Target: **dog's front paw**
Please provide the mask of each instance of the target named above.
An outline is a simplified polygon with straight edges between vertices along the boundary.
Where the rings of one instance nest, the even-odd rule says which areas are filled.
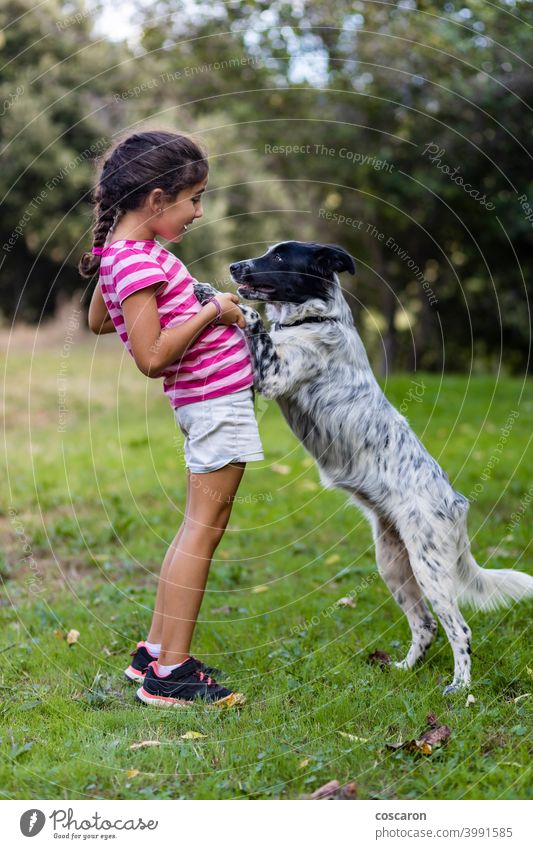
[[[239,303],[239,307],[244,315],[246,321],[247,327],[253,327],[261,322],[261,318],[258,312],[254,309],[245,304]]]
[[[219,294],[217,290],[209,284],[197,282],[193,284],[194,293],[197,299],[201,304],[205,304],[210,298]]]

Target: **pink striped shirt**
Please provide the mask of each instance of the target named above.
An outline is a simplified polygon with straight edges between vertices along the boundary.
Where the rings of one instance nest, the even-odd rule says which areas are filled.
[[[182,262],[155,240],[118,240],[111,243],[104,249],[101,259],[99,282],[104,300],[117,332],[131,355],[132,353],[123,317],[122,304],[127,297],[146,287],[159,284],[155,293],[161,328],[172,328],[194,317],[202,308],[194,293],[192,285],[196,282]],[[236,325],[227,326],[221,325],[204,329],[181,358],[166,368],[162,373],[164,380],[163,388],[172,406],[176,407],[232,393],[251,386],[253,382],[251,360],[244,332]]]

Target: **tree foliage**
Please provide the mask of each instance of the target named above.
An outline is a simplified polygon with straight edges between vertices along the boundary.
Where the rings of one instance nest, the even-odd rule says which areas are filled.
[[[88,196],[94,176],[92,159],[120,133],[155,125],[194,131],[207,143],[212,163],[205,219],[192,230],[180,251],[197,276],[224,281],[228,261],[256,253],[278,238],[316,239],[344,244],[359,264],[355,282],[344,280],[366,342],[381,367],[466,368],[473,358],[476,366],[521,371],[527,363],[530,340],[529,304],[532,225],[527,204],[533,205],[531,150],[533,79],[530,64],[533,7],[523,1],[447,3],[401,0],[395,4],[341,0],[333,6],[323,0],[180,3],[162,0],[153,7],[140,6],[141,36],[135,43],[105,41],[94,36],[94,20],[81,2],[47,1],[31,13],[30,0],[7,0],[0,12],[6,61],[0,77],[4,113],[0,131],[4,151],[2,244],[6,242],[24,216],[28,218],[1,266],[2,308],[7,315],[16,313],[36,318],[45,303],[52,309],[57,293],[77,285],[73,267],[90,224]],[[56,175],[63,175],[52,190],[46,184]],[[34,200],[44,188],[48,192],[37,205]]]

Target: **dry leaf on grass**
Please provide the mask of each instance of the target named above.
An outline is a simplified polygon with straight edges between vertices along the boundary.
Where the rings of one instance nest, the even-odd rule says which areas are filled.
[[[532,694],[530,693],[525,693],[518,696],[513,699],[513,702],[516,703],[522,700],[523,699],[527,698]]]
[[[80,632],[75,629],[71,629],[67,634],[66,636],[66,640],[69,645],[73,645],[77,642],[80,635]]]
[[[472,694],[469,694],[467,697],[465,706],[467,707],[471,705],[472,704],[476,703],[476,699],[475,698]]]
[[[339,735],[354,742],[368,742],[368,738],[360,737],[350,733],[342,731],[338,731]]]
[[[153,747],[157,747],[161,745],[160,741],[154,740],[146,740],[144,741],[135,743],[129,746],[130,750],[134,750],[144,748]]]
[[[357,796],[357,788],[355,782],[351,782],[344,785],[340,785],[339,781],[335,779],[330,781],[312,793],[308,798],[316,800],[334,799],[354,800]]]
[[[428,744],[433,748],[441,745],[449,739],[451,731],[448,725],[440,725],[425,732],[421,735],[420,740]]]
[[[410,752],[417,752],[424,755],[430,755],[434,748],[441,746],[448,740],[451,734],[450,728],[446,725],[441,725],[435,713],[430,713],[427,717],[426,722],[430,727],[417,738],[398,743],[386,743],[387,748],[394,750],[401,749]]]
[[[309,765],[310,761],[310,759],[308,758],[304,758],[299,762],[298,767],[299,769],[303,769],[307,767]]]
[[[196,731],[191,731],[184,732],[184,734],[180,735],[180,738],[185,740],[206,738],[208,736],[204,734]]]
[[[356,605],[352,597],[348,596],[339,599],[335,604],[339,607],[347,607],[354,608],[357,606]]]
[[[388,653],[380,650],[376,650],[368,656],[367,660],[371,664],[378,665],[382,668],[391,665],[392,659]]]
[[[281,464],[272,464],[271,469],[275,473],[283,475],[288,475],[291,471],[291,467],[287,465]]]
[[[251,592],[256,594],[261,593],[268,591],[269,587],[265,585],[260,585],[253,588],[252,588]]]
[[[341,558],[339,554],[332,554],[324,561],[326,566],[327,565],[333,565],[339,562]]]
[[[303,491],[315,492],[319,489],[319,485],[314,481],[309,480],[305,480],[300,483],[300,489]]]
[[[141,771],[134,769],[129,769],[126,774],[129,779],[134,778],[141,773],[139,772]]]

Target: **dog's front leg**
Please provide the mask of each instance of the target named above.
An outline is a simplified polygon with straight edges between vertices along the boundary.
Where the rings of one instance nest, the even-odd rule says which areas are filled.
[[[195,282],[193,285],[194,292],[196,296],[198,301],[202,304],[206,303],[209,299],[221,293],[212,286],[210,284],[198,282]]]
[[[290,349],[284,350],[285,346],[276,347],[269,333],[265,328],[259,313],[246,305],[239,304],[246,320],[246,334],[253,361],[255,384],[258,391],[265,397],[269,399],[274,399],[291,394],[303,380],[308,379],[314,372],[312,353],[301,346],[291,345]]]

